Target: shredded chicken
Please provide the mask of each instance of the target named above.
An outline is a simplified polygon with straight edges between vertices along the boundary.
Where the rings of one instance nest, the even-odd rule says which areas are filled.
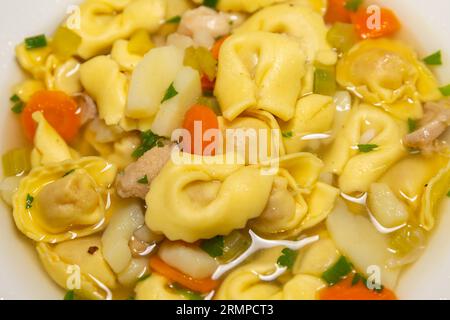
[[[81,125],[84,125],[90,121],[96,118],[98,113],[96,104],[92,98],[88,95],[85,93],[78,93],[73,96],[73,97],[78,105],[79,110],[80,114],[80,119]]]
[[[201,7],[188,11],[183,15],[178,29],[178,33],[191,37],[196,45],[211,48],[214,43],[216,38],[229,34],[231,30],[231,22],[233,21],[229,15],[225,13],[219,12],[207,7],[201,6]]]
[[[427,153],[435,151],[439,148],[439,143],[438,139],[447,129],[450,125],[450,98],[436,102],[430,102],[425,104],[424,109],[424,116],[419,123],[419,129],[405,136],[403,140],[404,145],[411,148],[419,149],[422,151]]]
[[[160,148],[158,147],[154,148],[147,152],[135,162],[126,167],[123,173],[118,176],[116,184],[118,195],[123,198],[128,198],[135,197],[145,199],[150,187],[151,182],[159,173],[171,157],[170,156],[173,145],[167,145]],[[147,177],[148,183],[142,183],[142,179]]]

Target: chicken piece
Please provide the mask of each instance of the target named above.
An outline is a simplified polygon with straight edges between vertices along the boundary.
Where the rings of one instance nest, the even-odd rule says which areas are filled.
[[[217,12],[213,9],[202,6],[201,7],[188,11],[183,15],[178,29],[178,33],[191,37],[196,45],[211,48],[214,43],[216,38],[229,34],[231,30],[230,22],[233,21],[229,14]]]
[[[123,198],[130,198],[135,197],[145,199],[150,187],[151,182],[159,173],[168,161],[169,161],[173,145],[166,145],[163,147],[156,147],[147,152],[135,162],[127,166],[122,174],[118,176],[116,184],[118,195]],[[148,184],[141,181],[147,177]]]
[[[418,129],[404,137],[403,142],[406,147],[418,149],[426,153],[435,152],[439,147],[439,143],[438,139],[447,129],[450,125],[450,98],[436,102],[430,102],[425,104],[424,108],[425,112],[423,118],[420,120]]]
[[[85,93],[78,93],[73,96],[73,97],[77,104],[79,109],[81,126],[82,125],[84,125],[97,117],[98,113],[96,104],[92,98],[88,95]]]

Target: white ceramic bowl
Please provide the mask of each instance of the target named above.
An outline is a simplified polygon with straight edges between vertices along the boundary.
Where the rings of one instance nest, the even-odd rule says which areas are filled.
[[[13,1],[1,1],[0,20],[0,99],[0,126],[2,134],[0,138],[0,155],[7,149],[20,143],[22,138],[15,119],[9,110],[10,87],[23,77],[15,62],[14,53],[14,46],[28,36],[52,31],[65,15],[69,6],[81,2],[78,0],[17,0]],[[62,299],[63,293],[44,272],[38,261],[37,256],[31,243],[16,230],[9,209],[0,203],[0,299]],[[449,0],[383,0],[378,2],[394,9],[404,24],[404,30],[401,35],[416,46],[420,54],[424,56],[439,49],[443,49],[445,65],[435,70],[442,84],[450,83],[450,42],[448,36],[450,32],[450,22],[448,15],[450,4]],[[447,198],[443,204],[443,208],[439,223],[432,237],[428,248],[422,258],[402,275],[397,292],[401,299],[450,299],[450,238],[447,232],[450,228],[450,202]]]

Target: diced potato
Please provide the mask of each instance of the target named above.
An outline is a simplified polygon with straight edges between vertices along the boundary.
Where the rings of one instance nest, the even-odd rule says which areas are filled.
[[[183,51],[173,46],[166,46],[153,49],[145,55],[143,59],[137,66],[132,75],[129,91],[128,100],[126,111],[126,115],[131,118],[138,119],[149,118],[157,113],[166,92],[170,85],[175,79],[178,72],[183,66]]]
[[[185,114],[190,107],[195,104],[198,99],[201,95],[201,84],[199,74],[198,72],[189,67],[183,67],[177,75],[174,82],[174,86],[178,94],[171,99],[164,102],[161,107],[152,125],[152,131],[161,136],[170,137],[174,130],[181,127]]]
[[[404,203],[396,197],[394,193],[388,185],[383,183],[371,183],[368,199],[368,205],[372,214],[381,225],[387,228],[392,228],[400,226],[404,224],[408,221],[409,215],[408,209]]]

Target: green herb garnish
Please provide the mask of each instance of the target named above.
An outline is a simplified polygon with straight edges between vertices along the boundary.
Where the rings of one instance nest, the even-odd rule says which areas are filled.
[[[25,39],[25,46],[27,50],[30,50],[45,47],[47,46],[47,41],[46,36],[42,34],[37,36],[31,37]]]
[[[209,7],[215,9],[217,5],[218,1],[219,0],[204,0],[203,3],[204,6]]]
[[[364,278],[361,274],[357,273],[356,273],[353,278],[351,284],[351,286],[355,286],[359,281],[363,281],[364,285],[366,285],[366,281],[365,276]]]
[[[25,106],[25,104],[16,93],[12,97],[10,97],[10,101],[14,104],[13,105],[11,109],[14,113],[19,114],[22,112]]]
[[[282,255],[278,258],[277,263],[279,266],[286,267],[289,269],[290,269],[293,267],[295,260],[297,256],[297,252],[288,248],[286,248],[282,250]]]
[[[34,200],[34,196],[33,198],[30,194],[27,194],[26,201],[26,209],[28,209],[32,208],[32,204]]]
[[[450,96],[450,83],[449,85],[439,88],[440,92],[445,96]]]
[[[149,181],[148,182],[148,178],[146,174],[145,176],[137,181],[140,185],[141,184],[148,185]]]
[[[175,88],[173,83],[171,83],[171,84],[167,90],[161,103],[165,103],[164,102],[169,100],[179,94]]]
[[[139,158],[145,154],[148,151],[156,147],[163,147],[164,145],[163,141],[164,137],[159,136],[150,131],[146,131],[141,133],[141,137],[142,141],[141,145],[131,154],[135,158]]]
[[[410,133],[414,132],[417,128],[417,121],[413,119],[409,118],[408,121],[408,125],[409,133]]]
[[[214,258],[222,256],[224,252],[224,237],[222,236],[215,236],[217,237],[203,241],[200,246],[202,250],[203,250],[207,253],[212,257]]]
[[[337,262],[323,273],[322,275],[322,279],[326,281],[329,285],[333,285],[337,283],[344,277],[349,274],[352,270],[352,266],[350,262],[348,262],[346,258],[342,255]]]
[[[16,103],[22,100],[20,98],[17,94],[14,94],[14,95],[10,97],[10,101],[14,103]]]
[[[181,20],[181,16],[177,15],[179,16],[175,16],[167,20],[166,21],[167,24],[179,24]]]
[[[360,6],[363,2],[363,0],[347,0],[345,4],[345,8],[350,11],[355,12],[359,9]]]
[[[172,284],[170,287],[178,293],[182,295],[189,300],[204,300],[204,297],[200,294],[196,292],[189,290],[176,283]]]
[[[440,50],[430,55],[423,59],[424,62],[428,65],[442,65],[442,55]]]
[[[291,131],[287,132],[282,132],[282,136],[285,138],[292,138],[293,136],[293,132]]]
[[[73,173],[74,171],[75,173],[75,169],[72,169],[70,170],[63,175],[63,177],[65,177]]]
[[[367,153],[372,151],[379,147],[375,144],[360,144],[357,146],[359,151],[363,153]]]
[[[64,300],[75,300],[75,294],[74,290],[70,290],[68,291],[67,291],[64,297]]]

